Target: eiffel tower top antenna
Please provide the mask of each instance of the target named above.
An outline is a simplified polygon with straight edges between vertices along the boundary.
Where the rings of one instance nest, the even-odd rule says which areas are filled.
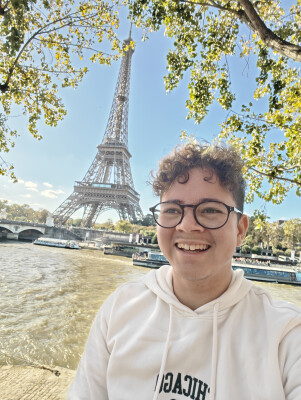
[[[124,55],[122,61],[116,86],[112,105],[107,125],[103,139],[102,144],[110,144],[108,143],[122,144],[128,147],[128,120],[129,98],[130,82],[131,64],[131,60],[134,50],[130,45],[131,37],[132,23],[131,25],[128,39],[124,40],[123,47],[129,46]]]

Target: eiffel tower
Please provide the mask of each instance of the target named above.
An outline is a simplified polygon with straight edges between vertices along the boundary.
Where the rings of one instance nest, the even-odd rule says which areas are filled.
[[[76,181],[73,193],[54,211],[53,216],[56,224],[63,224],[80,208],[84,208],[81,226],[86,227],[90,227],[94,224],[101,213],[109,209],[114,209],[118,212],[120,219],[127,220],[134,222],[143,216],[139,203],[139,195],[135,190],[130,165],[130,159],[131,155],[128,149],[128,118],[131,60],[134,50],[129,46],[122,60],[109,118],[105,133],[101,144],[97,146],[98,151],[90,167],[84,177],[82,181]],[[124,40],[123,47],[128,46],[131,41],[131,31],[128,39]]]

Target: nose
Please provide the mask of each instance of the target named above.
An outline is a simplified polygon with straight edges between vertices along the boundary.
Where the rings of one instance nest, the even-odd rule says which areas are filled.
[[[194,216],[193,209],[189,207],[188,209],[188,207],[184,209],[184,215],[182,220],[181,223],[176,226],[176,230],[186,232],[197,231],[203,231],[207,228],[205,228],[198,224]]]

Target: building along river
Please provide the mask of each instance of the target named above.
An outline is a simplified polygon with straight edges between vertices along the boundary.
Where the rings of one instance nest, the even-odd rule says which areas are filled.
[[[38,364],[58,366],[75,369],[82,353],[91,325],[96,313],[103,302],[116,287],[123,283],[140,277],[147,273],[148,269],[140,267],[133,267],[131,259],[103,255],[102,251],[92,250],[72,250],[40,246],[36,246],[30,243],[6,241],[0,244],[0,364],[21,364],[33,362]],[[265,288],[271,293],[274,298],[287,300],[301,307],[301,287],[295,286],[256,282],[256,284]]]

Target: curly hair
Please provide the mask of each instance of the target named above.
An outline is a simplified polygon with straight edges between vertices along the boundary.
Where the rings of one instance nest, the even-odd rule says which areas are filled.
[[[210,182],[215,173],[221,186],[231,192],[236,203],[237,208],[242,212],[244,203],[246,184],[242,174],[243,163],[242,159],[233,147],[224,144],[220,145],[215,144],[211,145],[207,143],[203,144],[195,142],[176,146],[172,153],[163,158],[159,163],[159,167],[157,173],[151,172],[152,180],[151,182],[155,195],[160,196],[168,190],[175,181],[184,184],[189,180],[189,170],[196,168],[207,169],[210,175],[206,180]]]

